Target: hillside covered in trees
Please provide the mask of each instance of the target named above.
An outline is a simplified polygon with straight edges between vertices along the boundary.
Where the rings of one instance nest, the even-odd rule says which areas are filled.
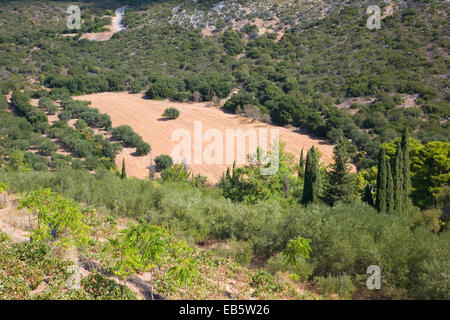
[[[448,1],[379,1],[382,13],[381,29],[366,28],[368,1],[287,1],[275,0],[255,1],[75,1],[0,1],[0,299],[250,299],[450,299],[449,264],[450,133]],[[226,111],[282,126],[291,126],[334,142],[333,165],[321,164],[319,149],[298,149],[299,162],[280,145],[278,161],[279,169],[274,175],[262,175],[260,163],[230,167],[215,186],[166,155],[156,155],[147,181],[128,177],[125,159],[119,169],[114,159],[125,148],[132,148],[136,155],[151,155],[151,146],[128,125],[114,127],[109,116],[72,96],[109,91],[126,91],[145,94],[147,99],[167,99],[180,102],[211,101]],[[126,5],[123,30],[106,41],[93,41],[82,38],[83,33],[104,32],[117,8]],[[83,27],[76,32],[67,29],[67,5],[79,5]],[[369,291],[367,267],[375,265],[381,267],[381,289]],[[78,288],[68,288],[69,266],[84,268]],[[136,290],[135,282],[144,281],[147,292]],[[23,216],[30,220],[22,226],[13,221]],[[62,248],[71,248],[72,257],[60,253]],[[17,238],[12,230],[27,234]],[[178,118],[176,110],[166,118]]]

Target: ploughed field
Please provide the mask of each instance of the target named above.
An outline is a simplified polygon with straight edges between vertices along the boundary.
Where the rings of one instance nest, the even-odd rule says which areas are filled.
[[[227,151],[227,144],[231,146],[231,139],[227,139],[227,130],[236,130],[241,129],[245,132],[250,129],[255,129],[257,139],[262,138],[267,131],[267,144],[262,143],[265,150],[270,149],[271,133],[273,129],[279,130],[280,140],[285,143],[285,150],[295,155],[297,161],[299,160],[301,149],[305,149],[304,153],[314,145],[318,148],[322,155],[321,161],[326,164],[332,163],[333,145],[326,141],[301,133],[297,130],[275,126],[252,120],[238,115],[225,113],[217,107],[213,107],[208,103],[179,103],[167,101],[158,101],[145,99],[141,94],[131,94],[124,92],[117,93],[103,93],[86,95],[74,97],[73,99],[91,101],[91,107],[96,108],[102,113],[109,114],[112,120],[113,126],[128,125],[132,127],[136,133],[142,136],[143,140],[151,145],[153,159],[162,154],[172,155],[174,148],[180,150],[181,136],[190,135],[190,152],[191,162],[187,161],[190,156],[178,151],[178,160],[184,158],[189,170],[196,174],[200,174],[207,177],[209,182],[214,183],[218,182],[223,172],[231,165],[227,158],[236,160],[237,164],[241,163],[239,159],[237,138],[234,142],[234,152]],[[139,178],[147,178],[149,173],[150,155],[140,157],[136,156],[133,148],[124,148],[123,152],[116,157],[116,164],[121,168],[123,158],[125,158],[127,175]],[[174,120],[165,120],[161,118],[165,108],[177,108],[180,112],[180,117]],[[202,136],[194,137],[194,122],[197,122],[197,133],[202,132]],[[245,138],[245,154],[249,153],[249,139]],[[198,155],[204,159],[195,159],[194,151]],[[205,154],[209,156],[212,163],[208,163]],[[199,129],[197,120],[201,122],[201,130]],[[213,150],[212,146],[217,146],[217,153]],[[223,139],[217,139],[217,134],[221,135]],[[202,160],[195,164],[194,160]],[[208,136],[211,132],[214,137]]]

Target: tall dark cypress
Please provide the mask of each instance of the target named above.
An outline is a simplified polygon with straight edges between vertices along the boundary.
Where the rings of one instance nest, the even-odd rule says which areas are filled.
[[[393,169],[394,191],[394,209],[395,213],[399,214],[403,214],[404,209],[403,180],[403,154],[400,142],[399,140],[393,164]]]
[[[386,159],[386,212],[390,214],[394,213],[394,186],[393,179],[390,162]]]
[[[125,160],[123,157],[122,170],[121,175],[121,179],[126,179],[127,177],[125,164]]]
[[[403,202],[405,210],[409,207],[409,197],[411,189],[410,169],[409,152],[409,133],[407,128],[402,135],[401,143],[401,147],[403,155],[403,160],[402,167],[403,173],[402,177],[403,181]]]
[[[378,167],[377,180],[376,203],[376,207],[379,212],[386,212],[386,185],[387,181],[386,166],[386,156],[385,149],[381,148],[379,152],[378,159]]]
[[[318,155],[316,151],[314,145],[307,153],[305,169],[304,188],[303,187],[302,203],[306,205],[311,202],[316,201],[319,195],[319,187],[320,189],[319,182],[320,182],[319,177],[319,170]]]
[[[304,150],[303,148],[302,148],[300,156],[299,167],[298,173],[299,177],[303,178],[304,177],[305,167],[305,161],[303,156]]]
[[[306,205],[310,202],[312,202],[312,195],[313,191],[312,188],[311,173],[312,159],[311,152],[310,149],[307,153],[306,158],[305,168],[304,181],[303,191],[302,198],[302,203]]]

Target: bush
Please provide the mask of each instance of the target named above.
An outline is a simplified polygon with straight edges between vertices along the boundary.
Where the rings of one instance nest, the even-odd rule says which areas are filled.
[[[136,147],[136,151],[138,155],[144,155],[148,154],[151,150],[151,146],[143,141],[141,136],[137,135],[129,125],[123,125],[112,129],[112,135],[113,139],[122,140],[126,146]]]
[[[72,168],[72,169],[77,170],[81,170],[83,167],[83,162],[79,159],[73,159],[71,164]]]
[[[127,287],[123,285],[117,283],[113,280],[108,279],[99,274],[91,274],[87,277],[81,280],[81,284],[83,289],[88,293],[96,300],[136,300],[137,298],[136,294]]]
[[[154,159],[156,166],[156,170],[159,172],[169,168],[173,165],[173,161],[171,157],[167,155],[161,155],[159,156]]]
[[[280,271],[289,272],[295,276],[296,280],[301,281],[307,281],[314,271],[314,266],[306,260],[302,258],[298,259],[297,263],[295,267],[289,267],[286,263],[285,259],[281,253],[279,253],[269,259],[267,263],[267,267],[270,273],[274,275]]]
[[[230,247],[225,249],[223,248],[219,248],[215,249],[218,255],[226,258],[230,258],[234,261],[244,266],[249,266],[253,257],[252,243],[248,242],[242,241],[231,240],[226,243]]]
[[[146,95],[146,97],[150,99],[164,99],[173,97],[175,95],[175,91],[167,86],[167,85],[160,83],[155,83],[147,90]]]
[[[87,123],[82,119],[78,119],[75,124],[75,128],[80,131],[82,131],[87,128]]]
[[[57,145],[53,142],[53,141],[49,140],[44,142],[39,146],[38,150],[39,152],[40,153],[45,156],[49,156],[53,153],[57,151],[58,149]]]
[[[141,142],[137,145],[136,150],[137,155],[141,156],[146,155],[151,151],[151,149],[150,145],[144,142]]]
[[[342,295],[342,299],[351,299],[354,292],[356,288],[351,279],[346,273],[341,277],[335,277],[330,275],[327,277],[316,277],[315,280],[316,284],[319,286],[321,294],[328,296],[335,294],[339,296]]]
[[[179,110],[178,110],[174,108],[169,108],[165,110],[162,116],[167,119],[176,119],[178,118],[180,114]]]

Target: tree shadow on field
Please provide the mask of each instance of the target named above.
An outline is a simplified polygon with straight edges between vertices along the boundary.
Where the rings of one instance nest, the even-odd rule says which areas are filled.
[[[333,143],[326,139],[328,138],[321,136],[320,136],[311,132],[311,130],[307,128],[298,128],[292,131],[303,135],[307,135],[309,138],[319,140],[318,143],[320,145],[333,145]]]

